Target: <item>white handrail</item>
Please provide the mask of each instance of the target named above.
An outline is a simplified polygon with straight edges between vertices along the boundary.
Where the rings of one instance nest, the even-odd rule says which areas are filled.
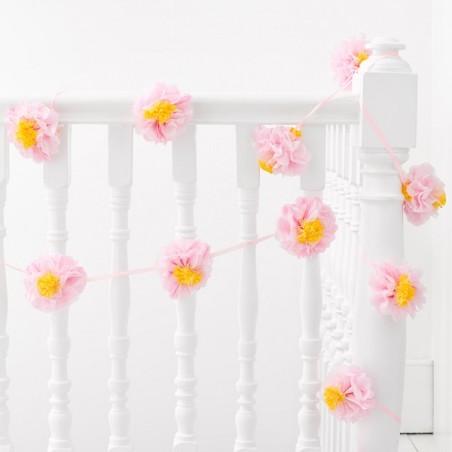
[[[227,92],[223,93],[193,93],[193,104],[194,114],[192,122],[196,124],[251,124],[296,123],[309,113],[326,95],[279,93],[242,93]],[[0,117],[3,118],[7,109],[22,102],[41,102],[50,104],[54,102],[62,123],[67,124],[91,123],[96,124],[133,123],[133,106],[140,93],[120,92],[86,92],[68,91],[59,95],[49,94],[0,94]],[[359,119],[359,106],[358,97],[353,94],[345,93],[338,96],[309,118],[308,123],[357,123]]]

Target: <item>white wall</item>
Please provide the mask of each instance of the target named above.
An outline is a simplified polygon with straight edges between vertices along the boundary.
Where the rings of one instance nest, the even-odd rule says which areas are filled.
[[[449,205],[442,218],[434,227],[431,244],[434,249],[433,277],[432,282],[435,297],[434,314],[434,331],[433,354],[435,361],[435,427],[437,432],[452,434],[452,420],[451,405],[452,395],[450,383],[452,376],[451,364],[452,360],[452,334],[450,326],[452,321],[451,296],[452,290],[452,282],[450,275],[452,264],[452,244],[450,240],[450,233],[452,222],[452,213]],[[450,144],[452,140],[452,129],[450,125],[452,90],[452,61],[446,57],[448,44],[452,38],[452,32],[450,25],[452,18],[452,4],[446,0],[433,1],[433,45],[432,58],[433,62],[432,95],[433,102],[432,121],[432,139],[433,161],[438,168],[443,168],[442,174],[449,193],[452,185],[452,159],[450,151]]]
[[[413,162],[427,159],[430,141],[431,51],[430,1],[401,0],[375,2],[370,0],[318,1],[161,1],[28,1],[0,2],[0,37],[3,65],[0,75],[0,92],[16,90],[53,92],[78,89],[142,89],[160,80],[175,83],[189,91],[230,90],[329,92],[335,87],[329,69],[330,54],[339,40],[363,31],[369,36],[394,35],[409,46],[404,55],[419,75],[419,122],[418,147],[413,153]],[[260,451],[292,451],[297,425],[299,359],[297,345],[299,330],[297,299],[299,263],[270,242],[259,246],[259,268],[261,301],[257,374]],[[131,326],[132,348],[130,357],[132,430],[137,450],[169,450],[174,430],[173,403],[175,364],[173,347],[174,311],[154,275],[133,277]],[[239,255],[229,255],[218,260],[212,280],[200,296],[198,371],[200,450],[230,451],[234,432],[237,328],[235,306]],[[20,278],[11,272],[9,282],[11,302],[9,332],[11,337],[8,364],[12,415],[11,430],[18,452],[46,450],[48,398],[47,318],[25,304]],[[90,284],[82,300],[73,307],[71,321],[72,346],[70,368],[74,383],[71,395],[74,418],[74,438],[78,451],[104,450],[108,434],[106,380],[110,371],[105,340],[108,334],[107,283]],[[106,129],[99,127],[75,127],[73,153],[74,174],[69,215],[70,239],[68,253],[78,258],[90,274],[103,273],[109,269],[109,218],[106,170]],[[162,245],[171,240],[175,216],[168,149],[136,140],[132,210],[131,266],[138,267],[152,263]],[[238,228],[235,187],[234,131],[230,127],[199,130],[199,191],[197,211],[199,235],[217,249],[236,242]],[[11,158],[11,182],[8,194],[6,259],[24,267],[30,259],[45,253],[46,199],[41,184],[41,168],[22,159],[13,150]],[[259,230],[263,235],[271,231],[282,203],[294,201],[298,191],[296,180],[273,178],[263,173]],[[409,358],[427,362],[431,359],[429,307],[409,326]],[[426,229],[409,229],[408,258],[429,274],[427,248],[418,244]]]

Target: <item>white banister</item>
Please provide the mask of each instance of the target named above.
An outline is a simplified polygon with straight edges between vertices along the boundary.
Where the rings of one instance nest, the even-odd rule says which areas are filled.
[[[50,335],[48,341],[48,346],[51,362],[51,376],[48,384],[51,395],[49,419],[50,433],[48,452],[73,452],[71,436],[71,414],[69,408],[69,392],[71,385],[68,375],[67,366],[67,361],[70,348],[70,340],[68,334],[69,306],[49,314],[50,320]],[[44,183],[48,191],[48,200],[49,220],[47,238],[49,245],[49,253],[65,254],[68,235],[66,225],[66,213],[68,198],[68,189],[70,181],[69,158],[70,126],[65,125],[61,131],[61,143],[59,153],[50,161],[44,163]]]
[[[390,260],[400,261],[404,254],[404,244],[401,181],[386,151],[364,117],[362,118],[359,156],[363,166],[363,186],[361,194],[362,214],[360,237],[362,252],[375,263]],[[362,93],[362,101],[364,106],[382,130],[401,163],[408,159],[408,148],[415,146],[416,114],[416,76],[410,73],[408,66],[398,55],[398,50],[404,47],[394,40],[380,39],[370,43],[375,55],[362,71],[353,88]],[[354,362],[368,372],[374,381],[377,401],[395,414],[400,415],[404,385],[406,320],[395,321],[390,317],[379,314],[371,303],[371,296],[368,284],[371,268],[366,262],[360,259],[358,269],[356,298],[354,303],[355,321]],[[376,409],[354,430],[356,451],[377,452],[398,452],[400,424],[381,410]],[[394,56],[380,59],[393,52]]]
[[[299,434],[296,446],[296,452],[320,452],[320,438],[319,434],[320,418],[320,412],[318,400],[318,395],[320,388],[319,366],[321,349],[320,324],[322,300],[322,294],[320,264],[320,256],[314,256],[304,259],[303,266],[300,299],[301,331],[300,346],[302,365],[302,374],[299,384],[301,395],[301,406],[298,416]],[[303,196],[321,197],[325,184],[326,127],[322,125],[308,125],[303,128],[303,136],[307,147],[311,153],[311,159],[308,172],[300,177]]]
[[[236,426],[237,434],[234,447],[234,452],[257,452],[255,433],[256,431],[255,393],[257,386],[254,374],[254,364],[256,357],[256,330],[258,310],[258,295],[256,265],[256,248],[254,244],[242,250],[238,303],[238,315],[240,336],[238,345],[239,365],[239,379],[237,383],[237,389],[239,396],[236,417]],[[237,155],[237,174],[238,200],[240,216],[240,241],[247,241],[257,238],[257,231],[256,220],[258,207],[259,187],[259,168],[256,157],[256,152],[252,145],[253,128],[249,126],[236,126]]]
[[[260,124],[294,124],[310,112],[315,105],[325,96],[295,93],[264,93],[260,92],[240,93],[214,93],[192,92],[194,114],[192,124],[247,124],[251,125]],[[111,92],[67,91],[58,96],[56,105],[62,123],[73,124],[132,124],[134,120],[132,113],[134,103],[139,96],[139,92]],[[310,123],[324,124],[337,122],[344,123],[356,123],[359,118],[359,108],[357,95],[348,93],[339,95],[309,119]],[[11,106],[25,101],[30,102],[36,101],[50,104],[55,99],[55,94],[23,93],[18,94],[10,93],[0,96],[0,117],[4,116],[5,111]]]
[[[9,339],[6,331],[8,308],[8,300],[6,282],[5,268],[2,264],[0,267],[0,452],[12,452],[12,446],[9,434],[10,411],[7,404],[8,398],[7,391],[9,384],[9,380],[6,369],[6,359],[9,343]],[[5,127],[0,124],[0,260],[4,261],[4,238],[6,234],[4,215],[4,207],[6,199],[6,190],[9,176],[8,153],[8,144]]]
[[[197,380],[194,367],[194,361],[197,345],[197,336],[195,327],[196,307],[196,294],[176,300],[177,327],[174,339],[178,363],[177,374],[175,381],[176,387],[176,403],[175,416],[177,424],[177,431],[174,438],[173,452],[195,452],[197,448],[197,441],[195,433],[196,403],[196,386]],[[195,238],[196,230],[194,222],[194,205],[196,194],[196,127],[191,124],[173,144],[173,176],[175,183],[175,197],[177,205],[177,222],[175,230],[176,238]]]
[[[110,288],[110,309],[111,331],[108,341],[111,359],[111,374],[108,384],[110,392],[111,407],[109,413],[110,434],[108,452],[129,452],[133,450],[129,432],[130,415],[127,405],[127,391],[129,387],[129,380],[127,374],[127,361],[130,339],[128,335],[128,323],[130,300],[130,285],[128,276],[111,279]],[[111,269],[113,273],[125,271],[128,269],[128,254],[127,243],[129,239],[128,214],[130,203],[130,189],[132,182],[132,156],[133,130],[130,126],[116,125],[109,127],[109,182],[111,189],[110,197],[112,214],[111,233],[112,248]]]

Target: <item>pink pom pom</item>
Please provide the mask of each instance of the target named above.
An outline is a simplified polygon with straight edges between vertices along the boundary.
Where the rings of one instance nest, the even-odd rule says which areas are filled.
[[[355,366],[341,366],[334,369],[327,378],[323,394],[325,403],[334,416],[342,420],[349,420],[354,422],[367,416],[370,411],[376,407],[376,402],[373,389],[373,383],[370,377],[361,369]]]
[[[362,62],[370,56],[372,52],[368,49],[365,48],[366,42],[365,36],[362,34],[355,38],[350,38],[340,43],[333,55],[332,58],[331,64],[335,79],[341,87],[351,80],[353,76],[358,70]],[[351,89],[349,85],[347,89]]]
[[[254,135],[254,145],[257,150],[258,157],[261,168],[266,171],[273,174],[281,174],[289,176],[293,176],[300,175],[305,169],[310,160],[310,156],[301,138],[301,132],[297,129],[285,126],[268,127],[260,126],[256,128]]]
[[[402,192],[405,198],[403,208],[408,220],[413,224],[420,225],[426,222],[430,217],[434,217],[438,215],[438,210],[446,205],[446,195],[444,189],[444,183],[436,177],[434,168],[429,164],[425,163],[418,166],[412,166],[402,182]]]
[[[134,107],[134,113],[136,121],[135,127],[138,134],[142,135],[146,140],[161,143],[165,143],[173,139],[186,125],[192,117],[192,113],[191,96],[183,93],[175,86],[159,83],[149,91],[145,93],[139,98]]]
[[[179,239],[167,246],[163,251],[158,264],[159,271],[164,287],[169,293],[172,298],[182,298],[190,295],[198,290],[206,284],[211,272],[212,263],[212,259],[209,246],[205,243],[199,240]]]
[[[424,288],[420,280],[421,276],[421,272],[411,269],[407,264],[402,264],[398,266],[391,262],[384,262],[376,267],[375,271],[370,280],[370,286],[373,291],[372,302],[380,313],[384,315],[389,315],[395,320],[405,317],[408,313],[413,318],[422,305],[425,301]]]
[[[86,274],[83,268],[77,265],[75,261],[71,257],[57,254],[46,256],[31,262],[25,270],[24,282],[26,289],[26,297],[35,308],[47,312],[58,310],[74,302],[83,291],[86,284]]]
[[[24,157],[31,158],[37,162],[48,161],[58,152],[60,143],[59,134],[60,130],[58,113],[51,107],[37,103],[23,103],[7,111],[5,119],[10,141],[14,143],[16,147]]]
[[[337,228],[334,214],[330,208],[322,202],[321,198],[305,198],[301,197],[293,204],[284,205],[279,219],[275,236],[280,242],[281,246],[291,253],[299,257],[307,257],[316,255],[326,250],[334,238]]]

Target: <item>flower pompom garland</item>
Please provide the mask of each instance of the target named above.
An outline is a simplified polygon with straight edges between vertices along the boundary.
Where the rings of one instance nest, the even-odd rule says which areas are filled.
[[[289,176],[296,176],[301,174],[310,160],[310,155],[305,146],[301,138],[302,134],[300,130],[292,127],[282,126],[268,127],[260,126],[256,128],[254,135],[254,145],[257,151],[260,166],[263,170],[273,174],[281,174]]]
[[[334,238],[337,228],[334,214],[330,208],[322,202],[321,198],[305,198],[301,197],[293,204],[284,205],[278,222],[275,236],[280,242],[281,246],[291,253],[299,257],[307,257],[316,255],[326,250]]]
[[[373,383],[371,379],[363,370],[356,366],[341,366],[334,369],[327,378],[323,394],[325,403],[334,416],[342,420],[349,420],[354,422],[365,417],[372,409],[376,407],[376,402],[373,389]]]
[[[344,85],[351,81],[352,77],[358,70],[362,62],[369,58],[371,51],[365,47],[366,45],[366,41],[365,36],[362,34],[355,38],[350,38],[342,42],[338,47],[332,57],[331,65],[334,73],[334,77],[340,86]]]
[[[431,217],[437,216],[439,209],[445,206],[446,202],[446,194],[444,188],[444,183],[436,176],[434,168],[429,164],[425,163],[418,166],[412,166],[402,182],[402,192],[405,198],[403,208],[408,220],[413,224],[420,225],[424,223]]]
[[[190,295],[198,290],[206,284],[211,272],[212,260],[209,245],[199,240],[183,239],[179,239],[169,245],[164,249],[159,261],[158,266],[159,271],[164,287],[169,293],[172,298],[182,298]]]
[[[175,86],[159,83],[149,91],[145,93],[139,98],[134,107],[134,113],[136,121],[136,131],[147,140],[159,143],[165,143],[173,139],[186,125],[192,116],[191,96],[182,92]]]
[[[375,271],[370,280],[370,286],[373,291],[372,302],[380,313],[384,315],[389,315],[395,320],[405,317],[408,313],[413,318],[417,312],[425,301],[424,291],[424,287],[420,281],[421,273],[408,267],[405,263],[398,266],[391,262],[385,262],[375,267]]]
[[[30,263],[25,270],[25,277],[24,281],[26,289],[26,295],[31,304],[37,309],[47,312],[55,311],[68,305],[75,301],[78,295],[84,291],[87,277],[84,269],[78,265],[71,257],[57,254],[43,257]]]
[[[24,157],[31,158],[37,162],[48,161],[58,152],[60,143],[59,134],[60,130],[58,113],[51,107],[37,103],[23,103],[7,111],[5,119],[10,141],[14,143]]]

